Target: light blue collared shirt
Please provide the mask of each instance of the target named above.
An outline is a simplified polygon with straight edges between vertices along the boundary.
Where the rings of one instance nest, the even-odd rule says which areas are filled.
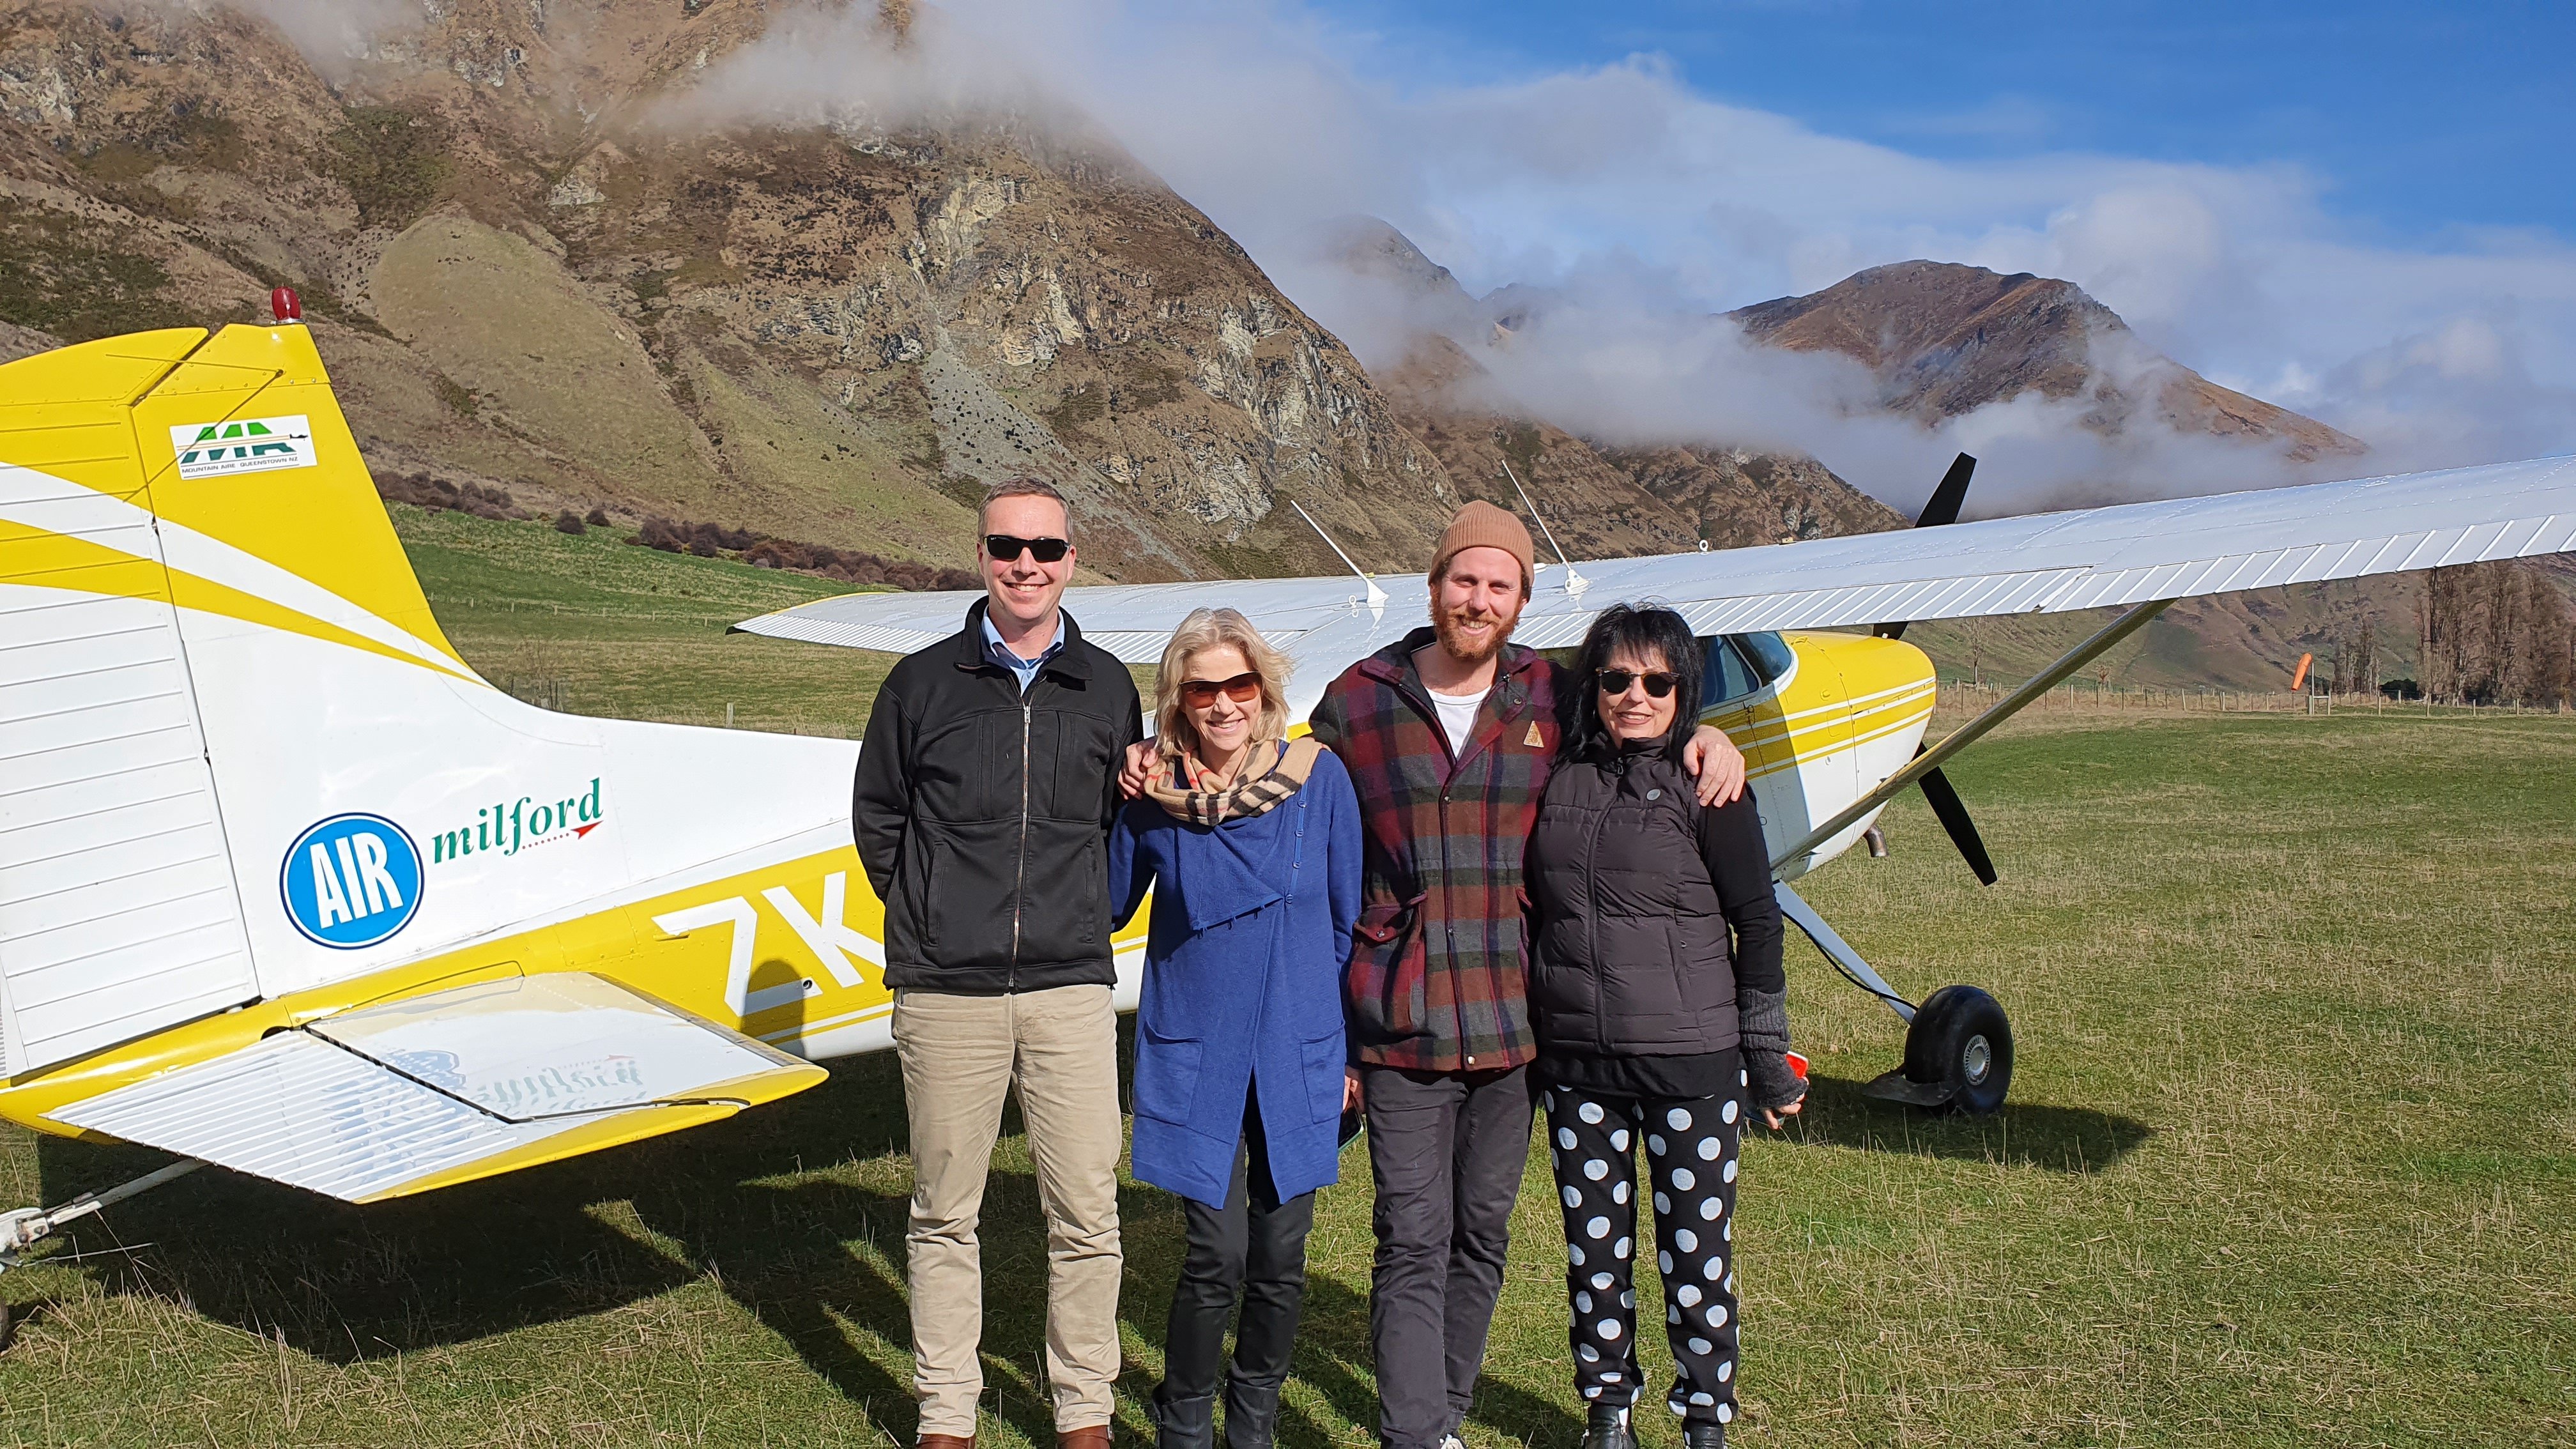
[[[1056,630],[1048,647],[1035,659],[1024,659],[1006,645],[987,614],[981,622],[985,644],[984,653],[987,660],[1013,671],[1023,695],[1030,688],[1040,669],[1063,649],[1066,635],[1064,616],[1060,611]]]

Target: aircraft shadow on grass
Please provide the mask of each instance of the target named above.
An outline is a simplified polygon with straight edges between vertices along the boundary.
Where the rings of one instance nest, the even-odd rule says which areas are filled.
[[[2012,1099],[1990,1117],[1929,1113],[1865,1096],[1862,1083],[1817,1074],[1811,1078],[1807,1104],[1787,1132],[1801,1144],[1994,1163],[2078,1174],[2101,1171],[2117,1164],[2154,1134],[2150,1124],[2098,1109],[2031,1104]]]

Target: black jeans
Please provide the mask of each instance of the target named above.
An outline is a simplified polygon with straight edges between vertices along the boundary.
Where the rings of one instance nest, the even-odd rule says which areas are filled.
[[[1185,1198],[1186,1249],[1167,1323],[1165,1378],[1154,1394],[1158,1406],[1212,1398],[1225,1371],[1224,1336],[1240,1290],[1242,1301],[1228,1404],[1229,1438],[1242,1445],[1253,1418],[1266,1422],[1287,1374],[1305,1283],[1305,1245],[1313,1220],[1313,1192],[1281,1202],[1270,1173],[1256,1098],[1248,1090],[1244,1132],[1225,1206],[1218,1210]]]
[[[1529,1070],[1448,1074],[1363,1066],[1362,1078],[1375,1192],[1371,1330],[1380,1400],[1381,1438],[1387,1449],[1432,1449],[1464,1420],[1471,1406],[1508,1249],[1510,1217],[1529,1158],[1534,1102]]]

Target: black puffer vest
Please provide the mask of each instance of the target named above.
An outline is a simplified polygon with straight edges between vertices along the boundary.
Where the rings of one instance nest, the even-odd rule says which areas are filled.
[[[1542,1051],[1568,1051],[1598,1056],[1663,1056],[1717,1052],[1739,1044],[1738,1018],[1727,922],[1697,839],[1700,808],[1686,771],[1650,752],[1559,765],[1549,780],[1526,862],[1538,923],[1530,986]]]

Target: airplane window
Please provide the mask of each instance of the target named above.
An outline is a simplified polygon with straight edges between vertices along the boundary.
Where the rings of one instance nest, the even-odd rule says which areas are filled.
[[[1795,664],[1796,655],[1777,632],[1730,636],[1743,648],[1764,683],[1776,681],[1791,671]]]
[[[1708,707],[1717,707],[1748,695],[1761,687],[1762,681],[1754,674],[1732,638],[1721,636],[1709,638],[1704,675],[1704,690]]]

